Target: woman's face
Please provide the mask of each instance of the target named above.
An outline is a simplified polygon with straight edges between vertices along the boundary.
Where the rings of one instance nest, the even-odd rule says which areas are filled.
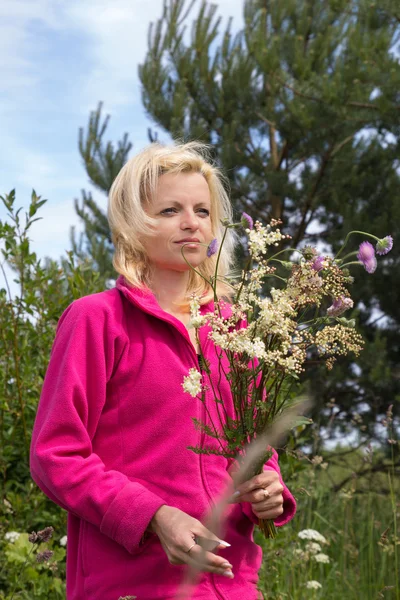
[[[144,239],[143,243],[152,266],[161,269],[180,271],[185,271],[191,268],[186,264],[181,252],[184,241],[192,240],[192,243],[185,243],[183,251],[188,262],[195,267],[199,266],[206,258],[207,247],[200,244],[208,244],[213,238],[210,215],[211,203],[209,187],[204,177],[198,173],[181,173],[179,174],[164,174],[160,176],[156,192],[147,209],[148,214],[156,219],[157,223],[155,227],[156,235]]]

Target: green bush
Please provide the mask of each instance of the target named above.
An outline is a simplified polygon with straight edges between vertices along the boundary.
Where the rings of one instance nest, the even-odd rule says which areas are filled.
[[[27,540],[29,532],[53,525],[58,540],[66,534],[66,513],[46,498],[32,481],[29,469],[29,448],[34,420],[58,320],[65,308],[76,298],[105,289],[106,282],[99,277],[89,260],[77,261],[71,252],[61,265],[57,261],[46,259],[43,264],[32,250],[29,238],[30,228],[37,219],[36,213],[45,202],[34,191],[23,223],[20,215],[21,209],[15,210],[15,192],[1,198],[7,212],[6,222],[0,221],[0,245],[3,258],[1,265],[5,285],[0,290],[0,540],[0,598],[9,598],[16,584],[25,589],[16,592],[13,598],[65,598],[64,584],[65,576],[65,550],[55,542],[49,544],[55,555],[50,564],[36,564],[33,554],[22,568],[30,544]],[[20,537],[14,543],[6,540],[6,532],[20,532]],[[7,278],[4,262],[12,269],[14,286]],[[16,284],[18,293],[11,293]]]

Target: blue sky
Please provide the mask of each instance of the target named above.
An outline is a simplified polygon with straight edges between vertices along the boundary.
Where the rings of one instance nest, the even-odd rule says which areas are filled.
[[[137,69],[146,54],[148,24],[161,16],[163,0],[1,0],[0,8],[0,195],[16,188],[16,206],[28,206],[32,188],[48,201],[39,214],[44,218],[32,226],[31,237],[33,248],[39,257],[50,256],[57,259],[70,248],[69,233],[71,225],[79,226],[72,200],[80,195],[81,188],[91,189],[77,147],[79,127],[86,125],[90,111],[96,108],[99,101],[104,102],[104,112],[112,115],[107,138],[116,141],[127,131],[134,146],[132,154],[148,143],[147,128],[152,125],[142,109]],[[228,17],[234,16],[234,29],[242,24],[242,0],[216,0],[224,26]],[[107,198],[94,190],[94,198],[105,208]],[[5,210],[0,206],[0,220],[5,218]],[[169,139],[161,131],[161,139]],[[199,0],[192,14],[196,15]]]

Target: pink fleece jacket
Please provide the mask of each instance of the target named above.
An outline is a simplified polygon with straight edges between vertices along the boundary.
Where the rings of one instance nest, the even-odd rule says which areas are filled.
[[[59,322],[34,426],[31,448],[31,471],[33,479],[48,497],[68,511],[67,574],[67,600],[118,600],[119,596],[134,595],[139,600],[171,600],[185,572],[185,566],[170,565],[156,535],[143,536],[152,516],[164,504],[175,506],[201,521],[209,511],[213,498],[219,496],[230,478],[225,457],[194,454],[187,446],[211,444],[194,426],[192,417],[205,420],[204,405],[184,392],[181,384],[189,369],[198,366],[196,353],[185,327],[181,322],[161,309],[152,293],[133,288],[120,277],[114,289],[84,297],[72,303],[63,314]],[[256,519],[248,502],[229,505],[224,539],[232,545],[222,553],[233,566],[234,580],[207,573],[203,574],[191,598],[198,600],[253,600],[257,598],[256,586],[261,559],[261,549],[254,543],[252,534]],[[274,522],[282,526],[295,514],[295,500],[284,485],[284,514]],[[206,358],[217,367],[215,349],[207,336],[209,328],[205,326],[200,329],[200,342]],[[221,381],[221,396],[227,406],[232,403],[227,381]],[[280,472],[275,453],[266,466]],[[216,408],[211,395],[206,400],[212,414]],[[213,309],[211,303],[202,307],[202,313]]]

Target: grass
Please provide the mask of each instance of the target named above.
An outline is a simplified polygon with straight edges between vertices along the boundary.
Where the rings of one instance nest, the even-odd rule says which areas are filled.
[[[267,600],[302,600],[306,598],[320,598],[326,600],[376,600],[381,598],[400,600],[400,579],[398,555],[400,547],[398,535],[399,503],[399,482],[395,481],[392,474],[374,474],[372,479],[353,480],[344,491],[333,493],[330,483],[342,475],[342,467],[329,464],[325,472],[318,466],[306,468],[292,483],[291,488],[298,501],[298,511],[295,519],[279,530],[276,540],[265,540],[256,532],[256,540],[263,548],[264,558],[260,576],[260,588]],[[321,544],[321,552],[329,557],[329,564],[318,563],[308,541],[299,538],[299,532],[306,529],[312,529],[322,534],[328,543]],[[322,586],[314,590],[306,587],[309,581],[317,581]],[[363,456],[353,456],[354,469],[358,461],[363,460]]]
[[[352,479],[340,493],[332,493],[332,482],[340,480],[349,473],[342,459],[336,464],[332,457],[326,456],[322,465],[305,460],[301,463],[282,460],[284,478],[298,501],[297,515],[289,524],[279,529],[276,540],[265,540],[257,530],[254,538],[263,548],[264,558],[260,574],[260,588],[266,600],[303,600],[307,599],[340,600],[400,600],[400,590],[398,522],[400,507],[399,499],[400,483],[393,473],[374,473],[368,478]],[[15,513],[6,513],[0,527],[0,553],[3,557],[3,572],[0,577],[0,598],[10,599],[13,582],[18,582],[18,590],[13,600],[35,597],[41,600],[63,597],[61,589],[65,575],[65,559],[57,541],[65,534],[64,514],[54,506],[54,512],[48,513],[48,503],[42,504],[33,497],[24,510],[23,500],[27,495],[21,494],[20,503],[17,496],[11,498]],[[17,545],[5,544],[4,535],[8,530],[26,531],[41,528],[45,524],[53,524],[56,531],[52,545],[58,567],[54,573],[45,565],[35,565],[34,561],[20,573],[27,552],[20,541],[19,557]],[[314,530],[326,539],[326,543],[320,543],[320,549],[309,545],[312,540],[301,539],[298,533],[308,529]],[[351,471],[357,471],[366,461],[375,459],[360,452],[347,460]],[[329,564],[316,562],[316,553],[329,556]],[[322,586],[314,590],[306,587],[309,581],[317,581]]]

